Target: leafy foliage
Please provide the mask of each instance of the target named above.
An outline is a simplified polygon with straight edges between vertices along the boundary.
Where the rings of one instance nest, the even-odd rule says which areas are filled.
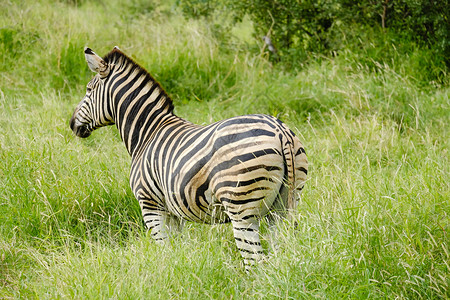
[[[333,7],[335,4],[328,0],[316,1],[304,1],[300,2],[295,0],[269,1],[230,1],[230,6],[236,13],[237,18],[240,19],[246,14],[250,15],[256,27],[256,32],[257,36],[268,35],[272,37],[282,55],[291,49],[300,48],[307,50],[314,50],[319,52],[324,49],[328,48],[327,41],[327,35],[334,21],[333,13]]]
[[[380,0],[376,1],[372,0],[355,1],[347,0],[339,0],[341,7],[339,14],[339,18],[344,20],[370,26],[380,26],[396,33],[407,40],[413,40],[429,47],[434,48],[442,55],[450,53],[450,4],[448,0],[439,1],[435,0]],[[450,63],[447,56],[446,64]]]
[[[418,0],[365,0],[361,1],[341,0],[322,0],[318,1],[306,0],[299,1],[295,0],[225,0],[221,1],[187,0],[179,4],[186,15],[196,18],[203,17],[211,17],[214,11],[219,10],[233,17],[234,22],[241,21],[246,15],[250,17],[254,25],[255,37],[259,42],[264,35],[270,37],[278,50],[274,58],[281,59],[286,63],[306,60],[308,53],[330,54],[347,47],[345,36],[354,35],[357,40],[363,28],[379,27],[384,29],[380,36],[389,32],[396,35],[402,40],[408,43],[413,41],[425,47],[431,48],[441,61],[449,67],[450,63],[448,56],[450,52],[450,26],[449,17],[450,13],[448,0],[440,1]]]

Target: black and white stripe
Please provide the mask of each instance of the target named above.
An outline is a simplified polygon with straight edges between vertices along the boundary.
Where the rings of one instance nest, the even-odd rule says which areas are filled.
[[[259,232],[259,218],[273,213],[284,216],[287,210],[294,210],[307,176],[307,160],[303,146],[291,130],[283,123],[274,117],[265,115],[250,115],[235,117],[206,126],[195,125],[175,115],[171,99],[151,75],[116,47],[102,59],[87,47],[85,53],[89,67],[98,74],[88,83],[86,95],[77,107],[70,122],[71,128],[77,136],[86,137],[98,127],[115,124],[132,159],[130,177],[131,187],[141,207],[144,221],[156,241],[165,241],[171,230],[181,227],[180,219],[208,223],[231,222],[237,246],[247,267],[261,258],[263,253]]]

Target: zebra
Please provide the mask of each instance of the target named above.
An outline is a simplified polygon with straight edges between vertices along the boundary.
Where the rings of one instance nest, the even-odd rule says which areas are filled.
[[[131,158],[130,183],[131,189],[140,206],[144,223],[153,239],[158,243],[165,244],[171,233],[180,231],[185,220],[213,224],[231,222],[236,245],[247,269],[265,257],[260,236],[260,219],[267,217],[270,228],[276,227],[276,220],[285,217],[295,211],[302,190],[307,178],[308,163],[304,148],[298,138],[285,124],[273,116],[258,114],[233,117],[204,126],[194,124],[175,115],[173,101],[158,82],[142,67],[116,47],[102,58],[86,46],[84,53],[90,70],[97,73],[87,85],[85,95],[76,108],[70,121],[70,126],[76,137],[87,138],[96,128],[115,124]]]

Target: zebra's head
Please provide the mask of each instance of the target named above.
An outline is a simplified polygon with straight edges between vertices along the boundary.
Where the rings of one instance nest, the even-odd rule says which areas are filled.
[[[101,93],[104,89],[104,84],[111,72],[112,66],[90,49],[86,47],[84,50],[86,60],[89,67],[92,71],[97,73],[91,81],[87,85],[86,90],[86,94],[76,108],[70,121],[70,126],[74,133],[79,137],[86,138],[96,129],[103,126],[114,124],[114,118],[108,114],[106,107],[109,99],[103,99],[107,97],[107,93]],[[119,50],[116,46],[114,49]]]

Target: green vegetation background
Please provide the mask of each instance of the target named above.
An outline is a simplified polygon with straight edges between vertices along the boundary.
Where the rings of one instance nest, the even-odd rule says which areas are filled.
[[[242,16],[239,23],[229,15],[209,13],[199,17],[191,7],[203,1],[174,2],[120,1],[26,1],[0,1],[0,298],[35,298],[200,299],[353,298],[444,299],[450,297],[450,209],[448,143],[449,103],[448,56],[441,44],[425,43],[385,28],[359,23],[336,23],[332,35],[339,46],[316,47],[316,41],[299,36],[291,41],[296,47],[279,49],[278,58],[271,55],[261,41],[262,28],[253,15]],[[174,100],[177,114],[195,123],[204,124],[232,116],[250,113],[272,114],[285,121],[304,142],[310,163],[310,177],[296,216],[299,226],[295,230],[288,222],[280,225],[280,251],[248,274],[243,271],[230,226],[190,224],[165,248],[156,246],[144,230],[138,205],[128,186],[129,158],[114,127],[100,129],[86,140],[75,138],[68,125],[73,109],[84,95],[86,84],[92,76],[84,62],[83,47],[89,46],[102,56],[116,45],[131,56],[159,80]]]

